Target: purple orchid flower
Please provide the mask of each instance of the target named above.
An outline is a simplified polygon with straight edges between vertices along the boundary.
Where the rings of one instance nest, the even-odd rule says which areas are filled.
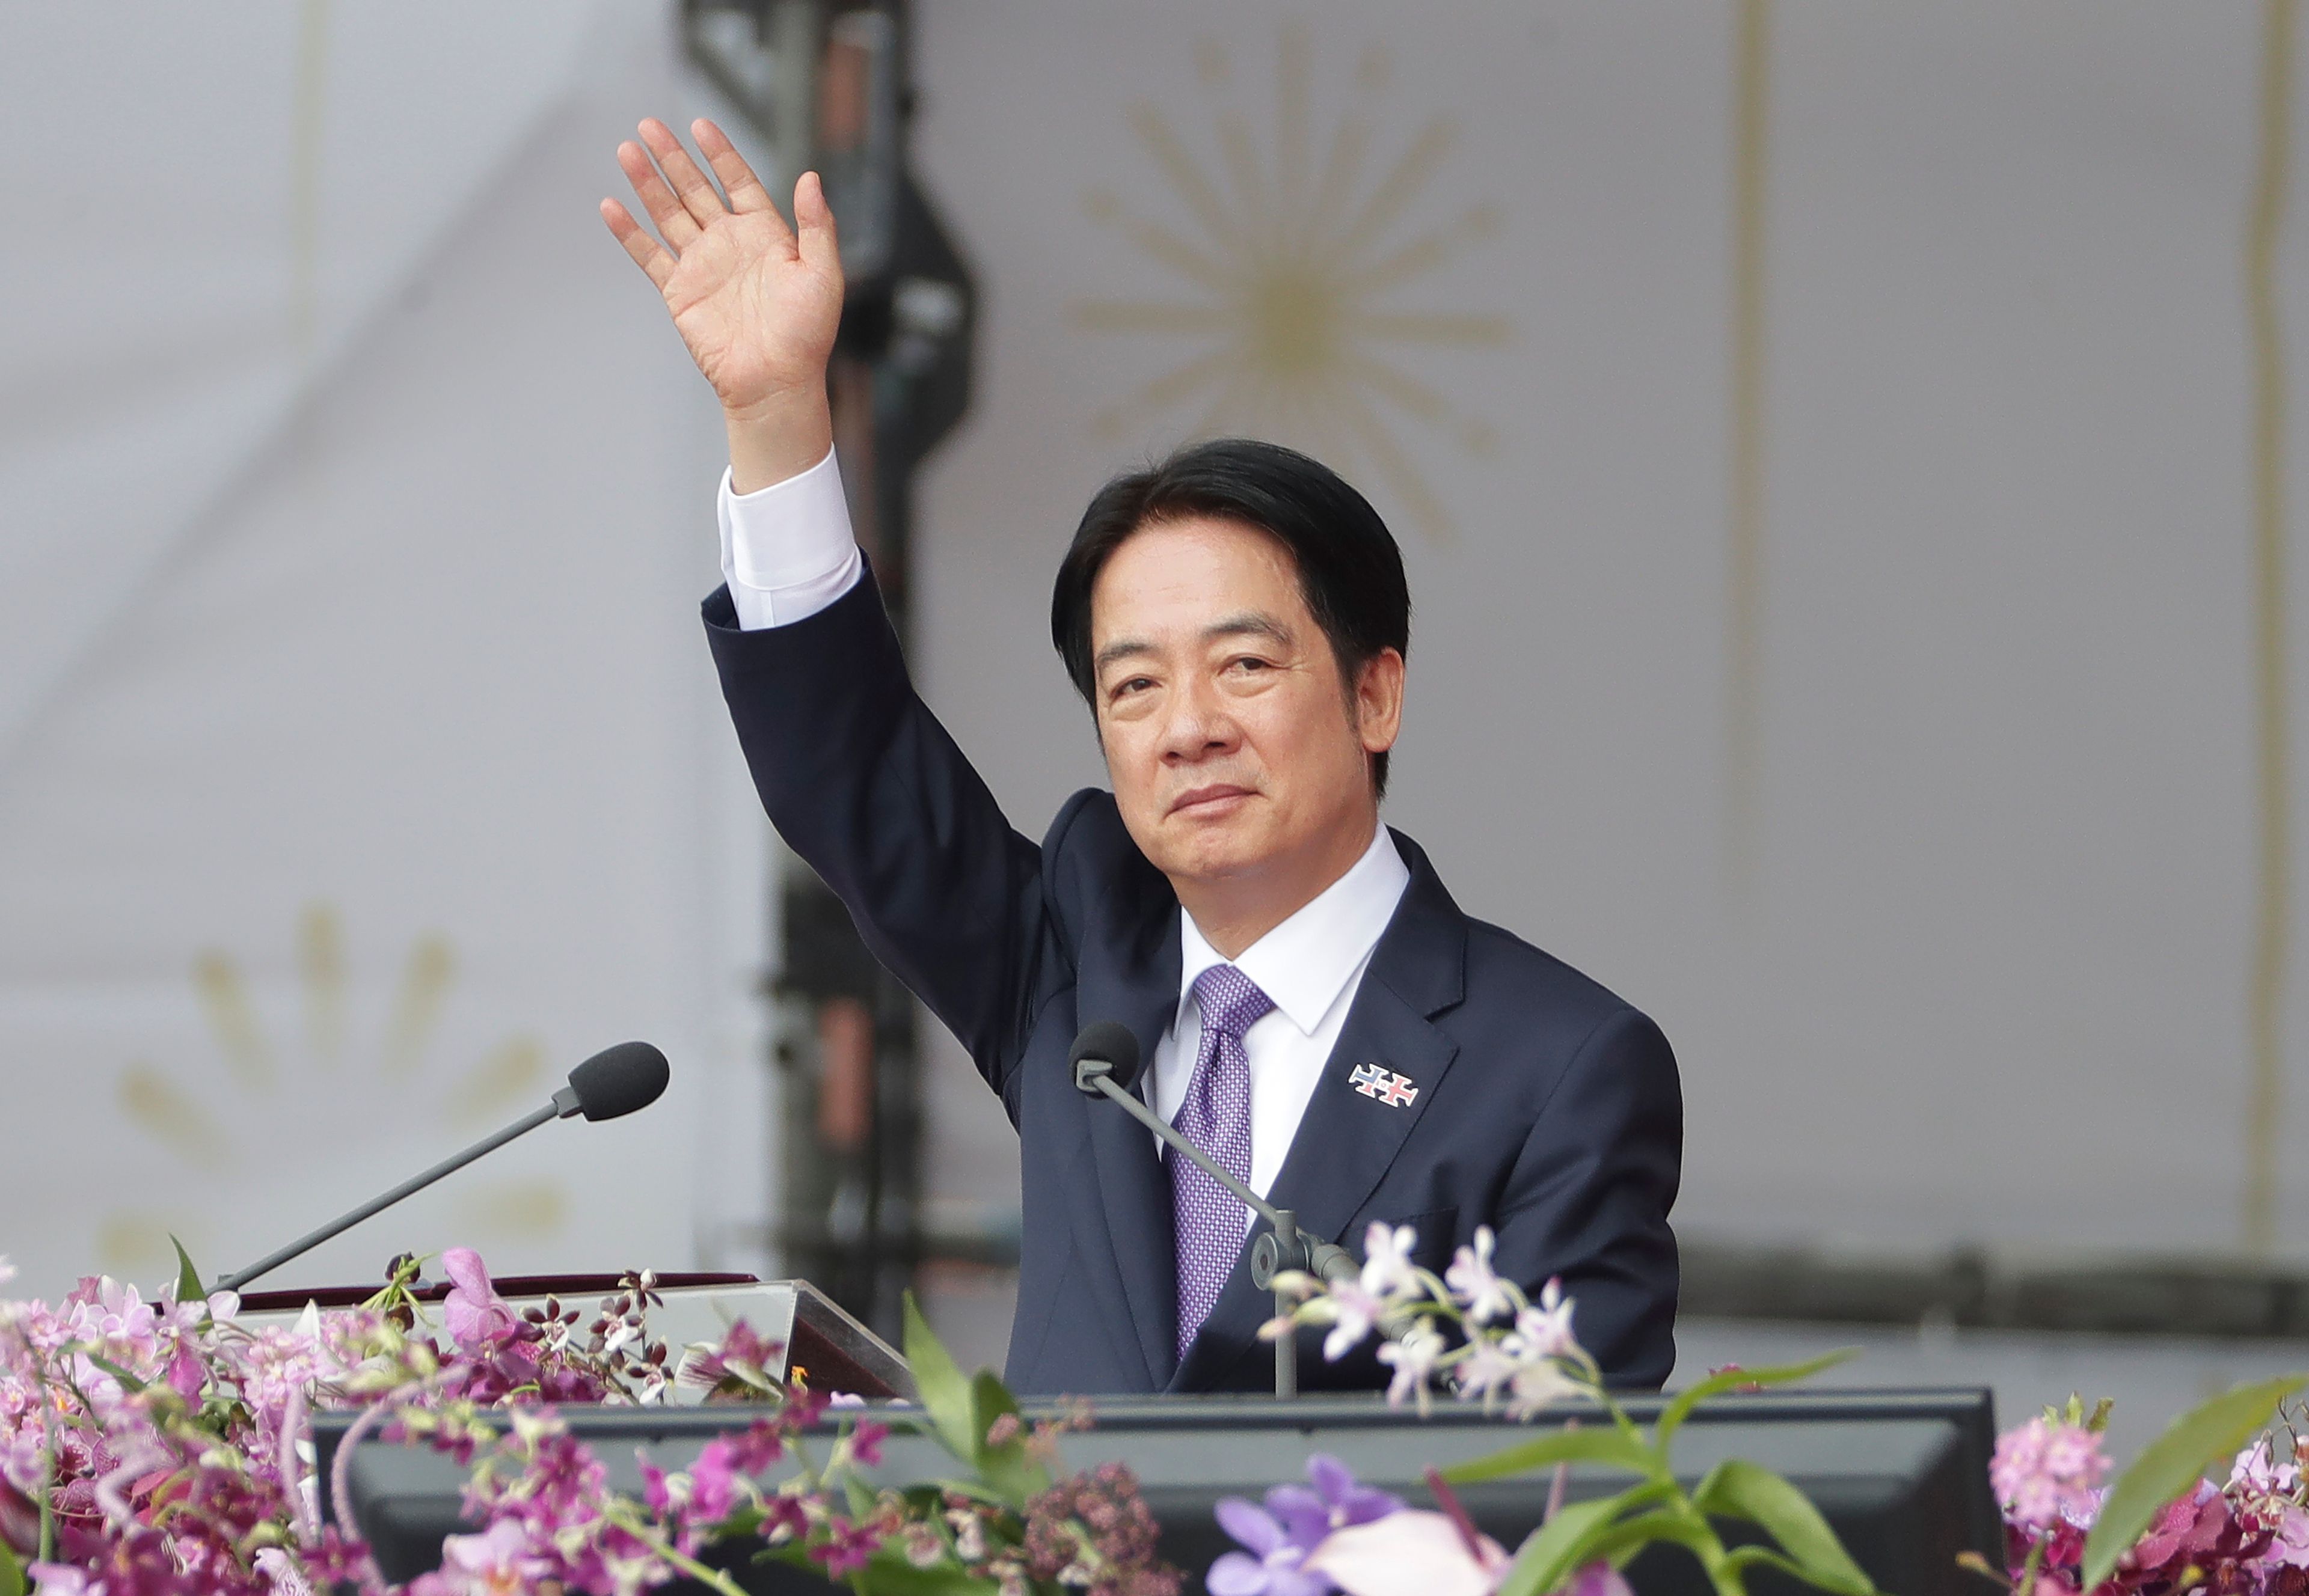
[[[1310,1549],[1332,1530],[1371,1522],[1403,1509],[1404,1502],[1388,1492],[1360,1484],[1346,1465],[1336,1457],[1320,1454],[1310,1456],[1307,1471],[1312,1488],[1285,1484],[1268,1490],[1265,1499],[1267,1511]]]
[[[1338,1587],[1327,1574],[1305,1566],[1306,1560],[1335,1530],[1376,1522],[1403,1509],[1403,1501],[1390,1493],[1360,1484],[1344,1462],[1327,1454],[1315,1454],[1309,1459],[1308,1473],[1311,1487],[1283,1484],[1267,1492],[1264,1508],[1240,1498],[1228,1498],[1216,1505],[1217,1522],[1246,1550],[1224,1554],[1213,1564],[1206,1581],[1212,1596],[1322,1596]]]
[[[1212,1564],[1205,1583],[1211,1596],[1326,1596],[1336,1587],[1327,1575],[1302,1566],[1319,1538],[1302,1541],[1269,1512],[1241,1497],[1228,1497],[1217,1502],[1214,1514],[1221,1526],[1245,1549],[1224,1554]]]

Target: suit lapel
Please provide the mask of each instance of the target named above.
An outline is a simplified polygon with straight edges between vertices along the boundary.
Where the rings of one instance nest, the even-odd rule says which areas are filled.
[[[1099,1203],[1077,1206],[1075,1216],[1086,1260],[1108,1259],[1118,1274],[1132,1327],[1147,1365],[1150,1390],[1164,1389],[1174,1371],[1177,1316],[1172,1206],[1170,1187],[1150,1133],[1110,1100],[1085,1099]],[[1138,1040],[1146,1066],[1175,1018],[1181,963],[1176,902],[1166,916],[1149,916],[1133,936],[1111,943],[1094,938],[1085,948],[1077,978],[1077,1013],[1079,1024],[1111,1019],[1126,1025]]]
[[[1431,1020],[1462,999],[1465,981],[1466,921],[1421,850],[1397,833],[1394,837],[1412,876],[1402,901],[1377,945],[1337,1040],[1268,1196],[1276,1206],[1292,1209],[1302,1229],[1361,1254],[1361,1238],[1342,1233],[1376,1189],[1432,1100],[1457,1053],[1457,1043]],[[1247,1350],[1273,1309],[1272,1297],[1251,1287],[1248,1267],[1236,1268],[1171,1385],[1173,1390],[1200,1389],[1224,1374]],[[1409,1078],[1418,1091],[1409,1103],[1395,1107],[1353,1090],[1353,1071],[1366,1063]]]

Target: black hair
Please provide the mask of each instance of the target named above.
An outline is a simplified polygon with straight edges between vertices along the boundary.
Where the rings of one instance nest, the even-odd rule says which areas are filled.
[[[1253,439],[1224,438],[1186,446],[1146,470],[1118,476],[1099,490],[1084,513],[1053,585],[1051,637],[1078,692],[1095,709],[1095,686],[1091,639],[1091,596],[1099,573],[1118,547],[1145,526],[1198,516],[1233,520],[1266,531],[1282,542],[1293,556],[1303,597],[1327,639],[1351,696],[1363,666],[1388,647],[1407,656],[1411,605],[1400,550],[1380,517],[1362,495],[1325,465],[1289,448]],[[1381,751],[1371,762],[1375,792],[1384,795],[1389,755]]]

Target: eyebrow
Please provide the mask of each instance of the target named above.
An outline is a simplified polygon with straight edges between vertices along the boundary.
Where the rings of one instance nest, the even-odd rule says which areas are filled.
[[[1262,636],[1284,648],[1294,643],[1293,634],[1282,621],[1264,612],[1247,611],[1218,620],[1202,629],[1201,637],[1206,643],[1228,637]],[[1102,674],[1109,666],[1125,658],[1156,652],[1154,643],[1145,639],[1125,638],[1114,641],[1098,651],[1094,660],[1094,674]]]

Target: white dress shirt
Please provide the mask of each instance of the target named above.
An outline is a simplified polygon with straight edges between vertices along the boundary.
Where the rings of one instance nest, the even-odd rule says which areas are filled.
[[[1279,1171],[1379,938],[1408,884],[1410,874],[1383,824],[1356,863],[1336,881],[1232,961],[1276,1005],[1246,1031],[1245,1044],[1251,1075],[1252,1160],[1250,1186],[1265,1196]],[[740,628],[755,630],[800,622],[832,605],[863,573],[835,455],[800,475],[748,495],[734,495],[725,470],[717,500],[723,570]],[[1193,984],[1204,970],[1224,961],[1182,911],[1180,991],[1172,1024],[1157,1046],[1143,1087],[1161,1117],[1173,1120],[1187,1093],[1201,1032]]]
[[[758,630],[799,622],[831,606],[858,580],[864,565],[854,537],[835,453],[830,449],[825,459],[800,475],[743,496],[732,494],[730,472],[725,469],[717,497],[722,569],[741,630]]]
[[[1374,950],[1409,883],[1409,873],[1383,824],[1363,854],[1339,879],[1243,952],[1232,963],[1274,1001],[1276,1007],[1249,1027],[1244,1038],[1251,1079],[1251,1187],[1264,1197],[1269,1192],[1336,1043]],[[1181,995],[1171,1025],[1156,1048],[1148,1078],[1152,1106],[1166,1120],[1175,1121],[1190,1082],[1200,1037],[1199,1010],[1192,985],[1204,970],[1225,961],[1206,941],[1190,915],[1181,912]]]

